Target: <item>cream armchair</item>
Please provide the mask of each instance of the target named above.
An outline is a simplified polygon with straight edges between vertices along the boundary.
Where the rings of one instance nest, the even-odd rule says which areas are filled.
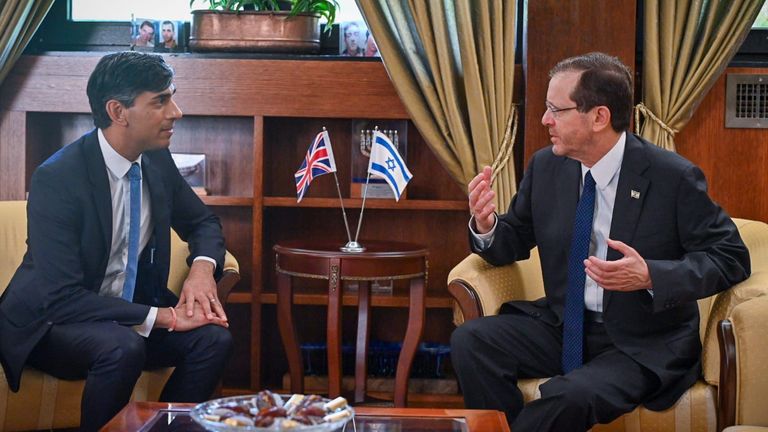
[[[768,307],[768,225],[761,222],[739,219],[733,219],[750,252],[752,273],[749,279],[720,294],[698,301],[701,316],[700,331],[703,347],[703,373],[699,381],[684,394],[674,406],[664,412],[655,412],[641,407],[607,425],[594,426],[593,432],[624,431],[667,430],[679,432],[692,431],[719,431],[730,425],[757,425],[768,426]],[[455,322],[458,326],[465,320],[496,314],[503,303],[512,299],[534,299],[543,297],[544,292],[538,251],[534,249],[529,260],[495,268],[476,255],[470,255],[455,267],[448,276],[449,290],[456,301]],[[547,379],[529,379],[518,381],[526,402],[540,397],[538,386]]]
[[[13,431],[66,428],[75,428],[79,426],[81,396],[85,381],[70,381],[60,380],[32,368],[26,368],[22,374],[20,391],[16,394],[10,391],[4,374],[0,371],[0,431]],[[0,201],[0,294],[5,290],[10,280],[21,261],[26,248],[27,222],[25,201]],[[145,372],[140,376],[131,399],[145,401],[157,401],[164,385],[172,372],[172,367]],[[170,289],[179,294],[188,270],[185,260],[188,254],[188,246],[172,231],[171,236],[171,266],[168,284]],[[224,275],[218,283],[218,296],[225,303],[231,289],[240,278],[238,263],[234,257],[227,251],[224,267]]]

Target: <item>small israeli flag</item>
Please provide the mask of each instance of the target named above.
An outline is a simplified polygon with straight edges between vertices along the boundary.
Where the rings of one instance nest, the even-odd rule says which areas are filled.
[[[412,176],[394,145],[387,136],[379,131],[374,131],[369,160],[368,173],[383,178],[388,184],[393,191],[397,202]]]

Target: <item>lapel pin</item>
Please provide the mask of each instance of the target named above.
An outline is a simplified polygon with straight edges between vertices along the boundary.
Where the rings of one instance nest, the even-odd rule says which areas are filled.
[[[640,192],[635,190],[631,190],[631,197],[634,199],[639,199],[640,197]]]

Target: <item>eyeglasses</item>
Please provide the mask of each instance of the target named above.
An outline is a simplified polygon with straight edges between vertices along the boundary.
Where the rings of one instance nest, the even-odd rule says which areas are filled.
[[[547,110],[552,114],[554,118],[559,118],[562,112],[571,110],[578,109],[578,106],[569,107],[563,108],[559,108],[551,104],[550,102],[546,101],[545,104]]]

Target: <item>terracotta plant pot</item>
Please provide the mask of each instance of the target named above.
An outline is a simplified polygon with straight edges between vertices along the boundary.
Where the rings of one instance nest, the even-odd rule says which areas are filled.
[[[195,51],[265,52],[318,52],[320,45],[319,14],[304,13],[289,17],[289,12],[279,11],[241,11],[237,12],[209,10],[194,10],[190,40],[190,50]]]

